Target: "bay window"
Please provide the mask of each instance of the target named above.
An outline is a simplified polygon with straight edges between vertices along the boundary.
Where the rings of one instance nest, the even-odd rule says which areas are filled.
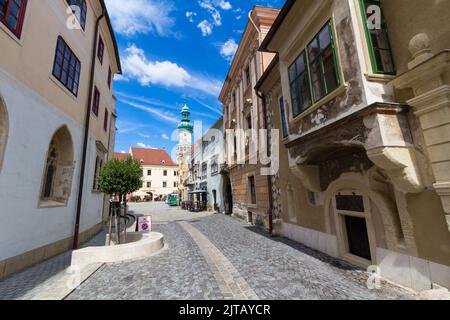
[[[320,31],[308,45],[306,49],[300,53],[300,54],[291,65],[288,70],[292,103],[292,109],[293,117],[295,117],[326,96],[339,87],[340,81],[331,21],[329,21]]]

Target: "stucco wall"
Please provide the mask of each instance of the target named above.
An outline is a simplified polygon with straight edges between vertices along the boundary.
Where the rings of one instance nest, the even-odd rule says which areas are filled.
[[[0,226],[0,260],[2,260],[65,238],[69,237],[73,234],[80,169],[82,136],[83,132],[81,126],[58,108],[51,104],[16,80],[0,70],[0,94],[4,99],[9,118],[9,130],[6,150],[0,178],[0,218],[2,222]],[[38,209],[41,185],[49,144],[54,132],[63,125],[66,125],[71,135],[74,151],[75,170],[72,181],[71,194],[66,207]],[[92,194],[92,179],[86,179],[81,220],[81,232],[101,222],[103,194]],[[95,150],[95,140],[91,136],[90,143],[86,177],[93,177],[94,163],[92,150]]]
[[[393,1],[383,1],[383,8],[388,27],[390,40],[393,51],[395,66],[396,64],[397,74],[401,74],[408,70],[407,64],[413,59],[408,49],[409,42],[417,33],[425,33],[430,36],[432,53],[436,54],[445,49],[450,48],[450,36],[449,38],[450,27],[449,23],[450,19],[450,1],[444,0],[397,0]]]

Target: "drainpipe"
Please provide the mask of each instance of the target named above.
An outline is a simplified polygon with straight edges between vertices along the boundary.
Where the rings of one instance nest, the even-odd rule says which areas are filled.
[[[272,237],[273,235],[273,200],[272,189],[273,185],[272,184],[272,180],[270,175],[267,175],[268,188],[269,204],[269,232]],[[263,114],[264,122],[264,128],[269,129],[268,127],[267,114],[267,109],[265,95],[255,90],[257,95],[262,101]],[[271,143],[270,138],[268,133],[266,139],[267,137],[266,145],[269,151],[270,149],[271,151]]]
[[[251,10],[248,15],[248,18],[250,22],[251,22],[258,34],[258,43],[261,44],[263,39],[262,39],[261,35],[261,31],[253,20],[251,16],[253,12],[253,10]],[[259,56],[260,56],[259,67],[261,74],[261,76],[264,72],[264,63],[263,54],[262,52],[258,52]]]
[[[97,45],[97,41],[100,21],[105,17],[105,8],[103,8],[101,15],[97,18],[95,27],[94,38],[94,44],[93,46],[89,85],[88,99],[86,107],[85,121],[84,128],[84,137],[82,153],[82,158],[79,183],[79,188],[77,204],[76,215],[76,219],[73,238],[73,243],[72,247],[74,251],[78,248],[78,244],[80,221],[82,203],[85,172],[87,151],[91,108],[93,89],[95,70],[96,57]]]

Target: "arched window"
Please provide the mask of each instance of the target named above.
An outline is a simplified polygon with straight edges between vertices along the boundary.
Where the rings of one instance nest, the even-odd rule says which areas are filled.
[[[49,145],[45,162],[40,198],[40,202],[41,206],[47,206],[66,205],[70,195],[74,168],[73,153],[73,145],[71,136],[66,126],[64,126],[57,131],[52,138]]]
[[[4,104],[2,99],[0,95],[0,171],[1,169],[5,151],[6,147],[8,132],[8,118],[5,104]]]

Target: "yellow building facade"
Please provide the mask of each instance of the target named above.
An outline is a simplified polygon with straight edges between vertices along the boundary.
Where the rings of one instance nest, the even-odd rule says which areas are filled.
[[[375,268],[381,276],[417,290],[450,286],[449,177],[449,122],[450,116],[448,87],[449,72],[450,26],[444,22],[450,19],[450,2],[408,1],[327,0],[323,1],[287,1],[260,49],[265,52],[277,53],[277,57],[255,88],[264,95],[270,127],[280,130],[280,171],[271,178],[276,187],[273,193],[277,232],[333,256],[341,258],[360,266]]]

